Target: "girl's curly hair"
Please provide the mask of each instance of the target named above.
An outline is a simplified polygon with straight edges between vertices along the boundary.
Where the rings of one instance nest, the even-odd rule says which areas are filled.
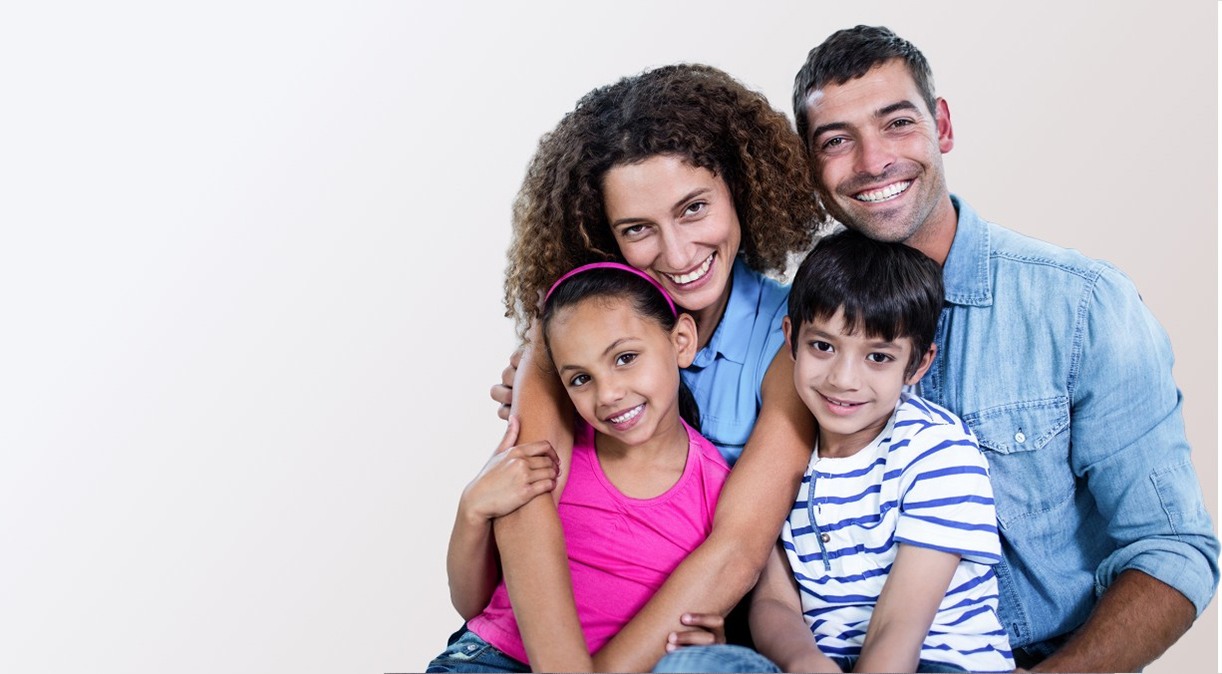
[[[659,155],[677,155],[692,165],[708,169],[726,181],[742,228],[742,251],[750,268],[763,272],[783,272],[790,254],[808,250],[817,231],[829,220],[817,199],[802,144],[785,116],[771,107],[762,95],[748,89],[724,72],[706,65],[684,64],[656,68],[588,92],[551,132],[543,136],[513,206],[513,232],[506,275],[505,298],[506,316],[516,316],[521,332],[539,315],[539,300],[556,278],[576,266],[600,260],[623,261],[605,216],[602,184],[605,173],[614,166],[638,162]]]

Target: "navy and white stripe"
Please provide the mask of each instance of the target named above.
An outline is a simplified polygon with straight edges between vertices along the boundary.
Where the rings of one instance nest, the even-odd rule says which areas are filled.
[[[993,565],[1002,560],[994,503],[985,459],[967,425],[945,409],[904,392],[886,428],[871,444],[848,458],[821,458],[814,453],[781,536],[799,588],[804,614],[821,650],[828,655],[859,655],[873,609],[901,543],[960,554],[961,559],[922,648],[920,658],[958,665],[970,671],[1010,671],[1014,666],[1008,640],[997,616],[998,590]]]

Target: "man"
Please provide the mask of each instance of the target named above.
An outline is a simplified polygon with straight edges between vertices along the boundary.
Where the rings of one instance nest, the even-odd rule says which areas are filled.
[[[1106,263],[1026,237],[985,221],[946,187],[941,155],[953,149],[954,137],[947,102],[935,96],[929,67],[920,50],[885,28],[860,26],[837,32],[813,50],[794,81],[794,109],[798,130],[807,146],[826,207],[839,221],[874,238],[907,243],[943,265],[946,299],[936,337],[938,356],[920,385],[921,395],[958,413],[972,429],[989,459],[1005,561],[998,568],[1001,616],[1021,668],[1082,671],[1135,671],[1159,656],[1184,633],[1212,598],[1218,579],[1218,542],[1203,503],[1184,432],[1169,340],[1126,277]]]

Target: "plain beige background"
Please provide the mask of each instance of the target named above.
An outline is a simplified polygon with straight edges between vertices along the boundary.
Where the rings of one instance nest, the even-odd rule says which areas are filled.
[[[958,145],[946,159],[950,187],[995,222],[1114,262],[1131,275],[1172,338],[1196,463],[1212,513],[1217,514],[1217,4],[1204,0],[1171,3],[959,2],[626,2],[615,3],[219,3],[195,8],[149,3],[27,5],[0,9],[0,570],[0,671],[372,672],[421,670],[461,621],[448,604],[443,555],[458,495],[502,434],[487,394],[514,343],[499,302],[510,204],[538,138],[588,89],[650,66],[696,60],[722,67],[787,111],[792,77],[808,49],[838,27],[885,22],[923,48],[952,111]],[[1151,672],[1210,670],[1218,662],[1215,606]]]

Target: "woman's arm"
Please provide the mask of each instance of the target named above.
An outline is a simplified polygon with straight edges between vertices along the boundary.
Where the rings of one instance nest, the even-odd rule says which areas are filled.
[[[754,643],[759,652],[770,659],[786,672],[840,672],[838,665],[820,651],[803,616],[798,587],[782,547],[778,544],[772,550],[760,579],[753,592],[749,619]]]
[[[520,441],[548,441],[555,449],[560,462],[560,474],[551,498],[542,494],[509,514],[494,521],[493,527],[496,545],[500,552],[502,571],[530,664],[535,671],[591,671],[592,665],[576,611],[563,533],[556,509],[556,501],[561,495],[571,459],[573,414],[559,381],[536,346],[542,343],[536,329],[531,337],[531,345],[523,353],[513,389],[513,408],[521,423]]]
[[[860,672],[908,672],[915,671],[923,644],[939,606],[944,598],[960,559],[960,555],[907,544],[899,544],[895,560],[872,614],[860,657],[854,669]]]
[[[754,585],[790,509],[814,443],[815,429],[813,418],[796,394],[792,373],[793,363],[788,351],[782,348],[772,361],[761,387],[762,409],[750,439],[721,492],[710,537],[678,566],[663,586],[638,614],[594,657],[597,671],[648,671],[664,654],[669,633],[688,630],[679,620],[684,612],[726,614]]]
[[[471,619],[486,607],[501,576],[492,531],[492,520],[514,511],[538,495],[553,490],[559,470],[559,459],[548,441],[516,445],[519,423],[516,417],[509,417],[506,433],[490,459],[477,476],[463,491],[448,547],[447,570],[452,604],[465,620]]]

